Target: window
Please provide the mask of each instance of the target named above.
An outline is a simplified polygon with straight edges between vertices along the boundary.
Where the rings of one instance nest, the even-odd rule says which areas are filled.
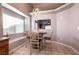
[[[3,14],[3,35],[9,34],[22,33],[24,32],[24,19],[23,18],[15,17],[11,15],[9,14],[11,13],[8,14],[4,12],[3,12],[2,16]]]

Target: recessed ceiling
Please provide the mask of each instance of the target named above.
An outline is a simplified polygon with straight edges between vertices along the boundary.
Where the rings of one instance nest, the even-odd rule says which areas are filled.
[[[31,11],[35,8],[39,8],[40,11],[49,10],[55,9],[65,4],[66,3],[7,3],[10,5],[14,7],[20,11],[26,14],[30,12],[33,12]]]
[[[30,3],[30,5],[34,8],[40,8],[38,9],[43,11],[44,10],[50,10],[55,9],[65,4],[66,3]]]

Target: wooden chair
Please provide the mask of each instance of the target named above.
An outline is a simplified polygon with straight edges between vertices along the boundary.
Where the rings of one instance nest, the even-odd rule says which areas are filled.
[[[30,32],[30,54],[35,53],[39,53],[40,47],[40,46],[39,43],[40,45],[38,37],[38,33],[34,32]]]

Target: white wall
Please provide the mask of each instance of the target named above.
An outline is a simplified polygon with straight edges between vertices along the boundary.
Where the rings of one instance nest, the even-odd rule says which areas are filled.
[[[61,42],[65,44],[70,45],[74,48],[79,51],[79,43],[78,45],[79,41],[79,4],[74,4],[72,7],[63,11],[62,9],[62,11],[57,13],[58,14],[52,13],[47,13],[49,14],[45,13],[47,14],[41,14],[39,17],[39,19],[51,19],[52,26],[51,24],[52,31],[51,29],[52,32],[52,36],[54,40],[55,39],[56,40],[57,39],[57,41]],[[36,27],[35,26],[34,22],[35,22],[33,18],[32,20],[32,31],[35,30]],[[56,38],[56,37],[57,37],[57,38]]]
[[[64,43],[70,45],[79,51],[79,43],[78,45],[79,41],[79,4],[73,4],[75,5],[71,7],[71,8],[58,13],[57,14],[57,41],[63,42]]]
[[[55,14],[51,13],[47,13],[43,14],[40,14],[39,18],[37,19],[42,20],[47,19],[51,19],[51,25],[52,31],[51,29],[47,32],[51,32],[53,36],[52,35],[53,40],[55,40],[56,34],[56,18]],[[32,31],[36,31],[37,26],[36,28],[35,24],[35,19],[32,18]],[[45,31],[45,30],[44,29],[44,31]]]
[[[30,16],[29,16],[25,18],[25,29],[26,31],[30,31]]]

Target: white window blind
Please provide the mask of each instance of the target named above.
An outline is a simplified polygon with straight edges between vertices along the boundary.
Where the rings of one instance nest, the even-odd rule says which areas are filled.
[[[9,34],[20,33],[24,32],[24,21],[25,17],[22,16],[16,13],[15,13],[12,11],[5,8],[2,8],[2,12],[3,20],[3,33],[4,35]]]

